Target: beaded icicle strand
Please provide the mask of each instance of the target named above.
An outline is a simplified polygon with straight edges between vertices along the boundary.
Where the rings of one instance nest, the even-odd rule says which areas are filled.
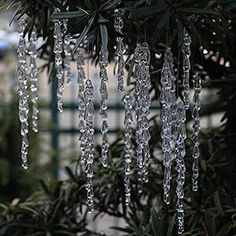
[[[191,38],[189,34],[186,29],[187,28],[184,28],[183,33],[183,42],[182,46],[183,62],[183,90],[182,92],[184,105],[186,110],[188,110],[189,109],[190,99],[189,97],[190,93],[189,77],[190,77],[189,73],[191,68],[190,58],[191,54],[191,47],[190,49],[191,42]]]
[[[180,99],[178,99],[176,109],[176,119],[177,117],[176,124],[177,124],[176,131],[176,168],[178,173],[177,180],[176,195],[177,193],[177,201],[176,205],[177,211],[178,229],[178,233],[181,234],[184,232],[184,208],[183,204],[184,194],[185,172],[186,171],[185,162],[185,157],[186,151],[185,147],[186,131],[185,123],[186,119],[186,112],[184,104]]]
[[[108,156],[108,138],[107,134],[109,130],[108,128],[108,124],[107,119],[108,118],[107,111],[107,105],[108,95],[107,84],[106,84],[108,80],[107,70],[108,62],[108,51],[102,47],[101,48],[99,55],[100,75],[101,83],[99,91],[100,91],[101,96],[101,100],[100,113],[102,120],[102,126],[101,130],[102,136],[102,154],[101,152],[102,160],[102,164],[105,168],[108,164],[107,162]]]
[[[164,192],[164,202],[169,205],[170,201],[170,195],[171,179],[172,177],[171,172],[173,156],[172,143],[172,136],[174,133],[172,135],[173,128],[174,123],[173,121],[176,113],[174,111],[176,98],[175,91],[175,81],[173,61],[173,55],[169,47],[164,54],[164,62],[161,74],[161,84],[162,86],[160,102],[162,105],[161,115],[162,127],[161,133],[162,141],[163,160],[164,168],[164,178],[163,182]]]
[[[131,160],[132,148],[132,139],[131,141],[132,135],[132,124],[133,120],[132,113],[132,98],[130,93],[128,92],[124,95],[123,101],[125,112],[125,118],[124,122],[125,128],[125,133],[124,146],[125,144],[124,150],[125,148],[124,159],[125,163],[124,170],[124,176],[125,196],[125,204],[128,206],[130,202],[131,193],[130,180],[131,168],[131,164],[132,158]]]
[[[24,38],[25,20],[23,19],[19,21],[19,37],[20,35],[17,52],[18,58],[18,67],[17,71],[18,81],[19,105],[19,117],[21,124],[21,131],[22,141],[21,152],[22,166],[25,170],[26,169],[28,168],[27,163],[28,150],[29,144],[27,134],[28,136],[28,120],[29,112],[28,97],[27,87],[28,89],[27,82],[27,61],[26,52],[27,54],[26,42]]]
[[[62,20],[58,19],[54,19],[53,22],[54,20],[54,49],[53,49],[55,56],[55,64],[56,72],[58,83],[57,94],[58,102],[57,107],[58,105],[58,109],[61,113],[63,110],[63,103],[62,101],[64,89],[64,77],[63,60],[62,56],[63,50],[63,33],[61,27],[62,29]],[[54,12],[60,12],[60,9],[56,8],[55,8]]]
[[[28,51],[30,57],[29,68],[30,66],[30,71],[29,73],[31,85],[30,85],[32,100],[33,107],[32,116],[32,128],[34,132],[38,132],[38,116],[39,112],[38,105],[38,75],[37,60],[36,62],[37,56],[37,50],[36,46],[37,40],[37,35],[35,29],[36,28],[34,28],[31,34],[31,36],[29,44]]]
[[[201,82],[201,78],[199,74],[199,72],[196,72],[193,77],[193,87],[194,91],[193,100],[193,108],[192,112],[193,124],[192,128],[193,130],[192,137],[193,151],[192,155],[193,159],[193,164],[192,169],[193,173],[192,178],[192,187],[193,191],[197,191],[198,189],[198,178],[199,174],[198,165],[198,160],[200,155],[199,144],[200,121],[199,111],[201,106],[200,103]]]
[[[85,159],[85,157],[86,151],[85,153],[86,147],[86,125],[85,114],[86,110],[85,99],[84,94],[85,96],[85,79],[86,81],[84,66],[85,68],[84,55],[84,50],[80,48],[78,48],[76,53],[76,57],[78,74],[77,80],[78,86],[78,100],[79,106],[78,104],[79,114],[79,126],[80,136],[79,140],[80,140],[81,159],[84,163]]]
[[[63,44],[64,55],[65,53],[64,62],[64,75],[67,83],[71,82],[71,77],[72,77],[70,65],[71,57],[71,50],[70,46],[71,38],[70,34],[67,34],[68,23],[68,19],[63,19],[62,24],[62,30],[64,38],[63,40],[64,46]]]
[[[93,101],[94,101],[94,88],[90,79],[87,79],[85,85],[84,100],[85,98],[85,117],[84,117],[86,124],[86,129],[85,133],[86,137],[85,152],[85,171],[87,180],[86,181],[87,198],[88,210],[90,212],[92,212],[94,207],[94,201],[93,199],[94,195],[92,177],[93,179],[93,170],[94,154],[95,150],[94,129],[94,119],[95,113]]]
[[[122,30],[124,26],[124,23],[122,17],[123,13],[121,9],[116,9],[115,12],[114,26],[115,30],[119,35],[116,39],[117,44],[116,49],[116,54],[118,58],[118,89],[122,94],[124,91],[124,69],[125,65],[124,56],[124,52],[125,46],[124,48],[123,38],[121,35],[123,34]]]
[[[136,144],[137,162],[138,172],[139,192],[142,192],[142,186],[143,182],[148,182],[148,165],[150,156],[149,143],[150,138],[149,125],[148,115],[151,113],[149,109],[151,104],[151,100],[149,95],[150,79],[149,69],[150,57],[150,51],[146,42],[142,44],[138,44],[135,50],[134,55],[135,62],[134,69],[134,76],[136,79],[136,83],[135,94],[136,98],[135,105],[137,125],[136,134]]]

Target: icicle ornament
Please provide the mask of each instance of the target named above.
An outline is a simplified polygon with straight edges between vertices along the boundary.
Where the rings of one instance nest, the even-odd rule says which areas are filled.
[[[143,182],[148,182],[148,167],[150,156],[149,142],[150,138],[149,125],[148,115],[151,113],[149,109],[151,104],[151,100],[149,95],[150,79],[149,69],[150,57],[150,51],[146,42],[142,44],[138,44],[135,50],[134,55],[135,64],[134,65],[134,77],[136,78],[135,97],[136,97],[135,106],[137,124],[136,133],[136,144],[137,162],[138,172],[139,192],[142,192],[142,186]]]
[[[99,55],[100,75],[101,82],[99,92],[100,90],[101,100],[100,113],[102,120],[102,126],[101,130],[102,136],[102,154],[101,152],[102,158],[102,165],[107,168],[108,162],[107,164],[108,154],[108,138],[107,134],[109,130],[108,126],[107,117],[108,119],[107,111],[107,107],[108,93],[107,84],[106,84],[108,80],[107,72],[108,60],[108,51],[102,47],[101,48]]]
[[[77,80],[78,86],[78,97],[79,121],[79,126],[80,136],[79,140],[80,140],[81,159],[84,163],[85,160],[86,148],[86,125],[85,114],[86,110],[85,99],[85,81],[86,79],[84,67],[85,67],[84,56],[84,50],[80,48],[78,48],[76,53],[76,57],[78,74]]]
[[[115,12],[114,26],[115,30],[119,35],[116,39],[117,44],[116,47],[116,54],[118,58],[118,89],[122,94],[124,91],[124,69],[125,65],[124,56],[124,51],[125,47],[123,41],[123,37],[121,36],[123,33],[122,28],[123,30],[124,25],[123,18],[122,20],[123,13],[121,9],[116,9]]]
[[[193,108],[192,112],[193,124],[192,128],[193,130],[192,137],[193,151],[192,155],[193,159],[192,172],[193,170],[192,179],[192,187],[193,191],[197,191],[198,189],[198,175],[199,177],[198,163],[200,154],[199,145],[200,145],[199,140],[200,124],[200,120],[199,111],[201,106],[200,102],[201,84],[201,78],[199,74],[199,72],[196,72],[193,77],[193,87],[194,91],[193,100]]]
[[[27,87],[28,89],[27,80],[27,57],[26,52],[27,54],[26,42],[24,38],[25,21],[26,20],[22,19],[19,22],[19,28],[18,26],[19,34],[19,40],[17,52],[18,58],[18,65],[17,72],[18,82],[19,104],[19,117],[21,124],[21,131],[22,141],[21,152],[22,166],[25,170],[26,169],[28,168],[27,163],[28,150],[29,144],[27,134],[28,136],[28,120],[29,112],[28,97]]]
[[[123,102],[125,110],[125,118],[124,122],[125,128],[125,135],[124,146],[125,144],[124,150],[125,148],[124,159],[125,163],[124,170],[124,174],[125,198],[125,204],[128,206],[130,202],[131,192],[130,182],[131,166],[131,161],[132,161],[131,157],[132,151],[132,140],[131,142],[132,134],[132,124],[133,120],[132,113],[132,98],[130,93],[128,92],[124,95]]]
[[[94,198],[93,200],[94,195],[92,177],[93,179],[93,170],[94,154],[95,150],[94,129],[94,119],[95,113],[93,101],[94,101],[94,88],[90,79],[86,80],[84,96],[85,102],[85,115],[86,129],[85,133],[86,137],[85,154],[85,171],[87,179],[86,182],[87,197],[88,211],[92,213],[94,206]]]
[[[187,32],[186,28],[184,28],[183,33],[183,42],[182,46],[183,62],[183,91],[182,93],[184,105],[186,110],[190,109],[189,108],[190,100],[189,95],[190,97],[190,90],[189,79],[190,75],[189,74],[191,67],[190,57],[191,55],[191,47],[190,49],[191,42],[191,38],[188,32]]]
[[[37,34],[35,28],[34,28],[31,34],[31,37],[29,43],[28,51],[30,58],[29,66],[30,70],[29,74],[30,78],[31,85],[30,85],[32,100],[33,107],[32,116],[32,128],[34,132],[38,132],[38,116],[39,112],[38,105],[38,77],[37,58],[37,50],[36,46],[37,40]]]
[[[71,35],[69,34],[67,34],[68,24],[68,19],[63,19],[62,24],[62,30],[64,38],[63,45],[64,55],[65,53],[64,62],[64,75],[67,83],[71,82],[72,75],[71,72],[70,62],[72,57],[70,45],[71,39]]]
[[[164,168],[164,178],[163,182],[164,192],[164,202],[169,205],[170,201],[170,191],[172,175],[171,174],[172,162],[174,158],[172,141],[174,137],[175,133],[173,131],[174,127],[175,115],[176,117],[175,106],[176,97],[175,81],[176,79],[174,75],[173,56],[172,52],[171,52],[170,48],[167,48],[164,55],[164,62],[161,74],[161,84],[162,86],[160,102],[162,105],[161,115],[162,127],[161,133],[162,141],[163,160]]]
[[[61,113],[63,110],[63,103],[62,101],[64,89],[64,77],[63,60],[62,56],[63,50],[63,33],[61,27],[62,29],[62,20],[58,19],[54,19],[54,49],[53,49],[55,56],[55,62],[56,74],[58,82],[57,94],[58,102],[57,107],[58,105],[58,109]],[[60,12],[60,9],[59,8],[55,8],[54,13],[59,12]]]
[[[178,234],[182,234],[184,231],[184,208],[183,204],[184,194],[185,172],[186,171],[185,162],[185,158],[186,152],[185,148],[186,130],[185,124],[186,118],[186,112],[184,104],[181,100],[178,100],[176,109],[177,109],[177,124],[176,149],[176,168],[178,173],[177,180],[176,195],[177,193],[177,201],[176,205],[177,209],[178,230]]]

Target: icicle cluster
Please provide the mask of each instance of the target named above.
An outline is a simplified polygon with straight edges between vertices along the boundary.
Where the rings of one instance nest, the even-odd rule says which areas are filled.
[[[35,29],[36,28],[34,28],[31,34],[30,42],[29,43],[28,52],[30,56],[30,64],[29,62],[30,71],[29,73],[30,77],[31,87],[30,85],[32,100],[33,107],[32,116],[32,128],[34,132],[38,132],[38,116],[39,112],[38,105],[38,92],[37,94],[38,88],[38,71],[36,59],[37,59],[37,50],[36,46],[37,40],[37,35]]]
[[[94,88],[90,79],[87,79],[86,82],[84,95],[85,103],[85,115],[84,119],[86,123],[86,129],[85,133],[86,137],[85,152],[85,169],[87,180],[86,184],[87,196],[88,205],[89,213],[93,211],[94,200],[93,199],[94,196],[92,179],[93,177],[93,170],[94,154],[95,150],[94,129],[94,119],[95,113],[93,101],[94,99]]]
[[[63,110],[63,103],[62,101],[64,89],[64,77],[63,60],[62,56],[63,50],[63,33],[61,27],[62,29],[62,20],[58,19],[55,19],[54,22],[54,49],[53,49],[55,56],[55,63],[56,71],[58,82],[57,94],[58,100],[58,109],[61,113]],[[59,12],[60,10],[61,9],[55,8],[54,12]]]
[[[151,104],[151,100],[149,95],[150,77],[149,70],[150,56],[150,52],[147,43],[138,44],[135,50],[134,56],[135,62],[135,67],[134,75],[136,79],[136,86],[135,90],[136,96],[135,108],[136,112],[137,127],[136,132],[136,143],[137,147],[136,149],[137,155],[138,177],[139,184],[142,186],[139,188],[139,192],[142,192],[142,187],[143,182],[148,182],[148,165],[150,156],[149,143],[150,138],[149,125],[148,115],[151,113],[149,109]]]
[[[101,130],[102,136],[102,164],[105,168],[108,164],[107,162],[108,156],[108,139],[107,135],[109,128],[108,130],[108,126],[107,117],[108,117],[107,112],[107,108],[108,92],[106,82],[107,84],[108,78],[107,74],[108,58],[108,51],[102,47],[100,51],[99,57],[100,73],[101,84],[99,89],[101,96],[101,102],[100,113],[102,120],[102,126]]]
[[[85,65],[84,58],[84,50],[79,48],[78,49],[76,53],[77,68],[78,72],[78,76],[77,80],[78,86],[78,99],[79,107],[78,105],[79,111],[79,122],[80,138],[81,161],[85,161],[86,139],[86,125],[85,114],[86,110],[85,99],[84,94],[85,96],[85,80],[86,78],[84,69]]]
[[[27,136],[28,132],[28,123],[29,109],[28,102],[27,81],[27,63],[26,54],[27,50],[26,46],[26,42],[24,38],[24,34],[25,22],[24,19],[20,20],[18,30],[19,28],[19,37],[20,35],[17,52],[18,56],[18,67],[17,71],[18,81],[19,105],[19,117],[21,124],[21,130],[22,140],[21,153],[22,165],[24,169],[28,168],[27,164],[27,160],[28,150],[29,144]]]
[[[116,9],[115,12],[114,27],[117,33],[120,34],[117,38],[116,36],[117,45],[116,48],[116,52],[118,59],[118,89],[122,94],[124,91],[124,69],[125,65],[124,56],[124,52],[125,46],[124,48],[123,38],[121,35],[123,34],[122,30],[124,26],[124,23],[122,17],[123,13],[121,9]]]
[[[190,59],[191,53],[191,47],[190,49],[191,42],[191,38],[189,34],[186,29],[185,27],[184,29],[183,34],[182,55],[183,53],[183,91],[182,96],[183,94],[183,99],[184,105],[186,110],[189,109],[190,99],[189,100],[190,91],[189,78],[189,74],[191,67]]]
[[[174,134],[175,136],[174,129],[176,117],[175,104],[176,100],[175,87],[175,80],[173,62],[173,55],[170,49],[168,48],[165,53],[164,58],[164,62],[161,75],[161,82],[162,88],[160,102],[162,105],[161,117],[162,125],[161,138],[162,136],[162,147],[164,158],[163,157],[164,171],[164,179],[163,183],[164,191],[164,200],[168,205],[170,202],[170,197],[171,177],[172,179],[171,173],[173,154],[172,139],[175,139]]]
[[[67,83],[71,82],[71,78],[72,76],[70,67],[71,55],[71,50],[70,46],[71,38],[70,34],[67,34],[67,29],[68,19],[63,19],[62,26],[63,26],[62,30],[64,37],[64,43],[63,48],[65,56],[64,59],[64,75],[66,79]]]
[[[192,169],[193,173],[192,180],[192,187],[193,191],[197,191],[198,189],[198,178],[199,174],[198,165],[198,160],[200,155],[199,144],[200,146],[199,141],[200,121],[199,113],[200,107],[200,102],[201,82],[201,78],[198,72],[197,71],[193,77],[193,86],[194,90],[193,101],[193,111],[192,109],[193,127],[192,139],[193,147],[193,151],[192,155],[193,159],[193,164]]]
[[[185,148],[186,130],[185,124],[186,118],[186,112],[184,104],[181,100],[178,100],[176,106],[177,111],[176,112],[177,117],[176,124],[177,124],[176,129],[176,168],[178,173],[177,180],[176,195],[177,193],[177,201],[176,205],[177,209],[178,229],[178,233],[181,234],[184,232],[184,208],[183,204],[184,194],[185,172],[186,171],[185,162],[185,156],[186,152]]]
[[[124,174],[125,198],[125,204],[128,206],[130,202],[131,192],[130,182],[131,166],[130,167],[131,163],[132,159],[131,160],[132,148],[132,140],[131,142],[132,134],[132,124],[133,120],[132,113],[132,98],[129,92],[126,92],[128,93],[124,96],[123,100],[125,111],[125,118],[124,122],[125,128],[125,138],[124,142],[125,148],[124,160],[125,158]]]

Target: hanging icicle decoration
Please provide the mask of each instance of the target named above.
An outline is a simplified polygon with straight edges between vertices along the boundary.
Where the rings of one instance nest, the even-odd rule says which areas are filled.
[[[161,84],[162,86],[160,102],[162,105],[161,117],[162,125],[161,137],[162,137],[163,162],[164,166],[164,178],[163,182],[164,192],[164,201],[166,204],[170,204],[170,194],[171,180],[172,176],[171,174],[172,162],[174,158],[173,155],[172,138],[175,139],[173,130],[174,122],[176,116],[175,105],[176,97],[175,92],[175,81],[176,79],[174,75],[173,56],[172,52],[171,52],[170,48],[167,48],[164,57],[164,62],[161,75]]]
[[[62,30],[64,37],[64,43],[63,48],[65,56],[64,59],[64,75],[67,83],[71,82],[71,77],[72,77],[70,65],[71,57],[71,47],[70,49],[71,35],[69,34],[67,34],[68,24],[68,19],[63,19],[62,26]]]
[[[26,42],[24,38],[25,21],[26,20],[22,19],[19,22],[19,37],[20,35],[17,52],[18,58],[18,67],[17,71],[18,81],[19,105],[19,117],[21,124],[21,131],[22,141],[21,152],[22,166],[25,170],[26,169],[28,168],[27,163],[28,150],[29,144],[27,136],[28,132],[28,123],[29,109],[28,102],[27,81],[27,63],[26,54],[27,50],[26,46]]]
[[[186,171],[185,162],[185,156],[186,152],[185,148],[186,130],[185,124],[186,118],[186,112],[185,107],[183,102],[179,99],[177,102],[177,122],[175,122],[179,125],[177,126],[176,147],[176,168],[178,173],[177,180],[176,195],[177,193],[177,201],[176,205],[177,209],[178,229],[178,233],[181,234],[184,232],[184,208],[183,204],[184,194],[185,172]]]
[[[30,57],[30,61],[29,64],[30,70],[29,74],[30,78],[31,86],[30,85],[32,100],[33,107],[32,116],[32,128],[34,132],[38,132],[38,116],[39,112],[38,105],[38,77],[37,58],[37,50],[36,46],[37,40],[37,34],[35,28],[33,28],[33,29],[29,43],[28,52]]]
[[[200,120],[199,111],[201,106],[200,103],[201,83],[201,78],[199,74],[199,72],[196,72],[193,77],[193,87],[194,91],[193,100],[193,108],[192,112],[193,124],[192,128],[193,128],[192,138],[193,148],[193,154],[192,152],[193,161],[192,172],[193,170],[192,181],[192,187],[193,191],[197,191],[198,189],[198,178],[199,174],[198,165],[198,160],[200,155],[199,144],[200,146],[199,140],[200,124]]]
[[[78,84],[78,99],[79,107],[78,105],[79,111],[79,119],[80,141],[81,159],[84,163],[85,160],[86,148],[86,128],[85,111],[86,113],[85,99],[84,94],[85,96],[85,79],[86,81],[84,66],[85,68],[84,55],[84,50],[80,48],[78,48],[76,53],[76,57],[78,74],[77,82]]]
[[[138,44],[135,50],[134,55],[135,62],[134,69],[134,75],[136,79],[136,86],[135,90],[136,96],[135,108],[136,112],[137,127],[136,132],[136,146],[137,160],[138,172],[139,192],[142,193],[142,186],[143,182],[148,182],[148,167],[150,155],[149,142],[150,138],[149,125],[148,115],[151,113],[149,109],[151,104],[151,100],[149,95],[150,79],[149,69],[150,57],[150,51],[146,42],[142,44]]]
[[[86,83],[84,95],[85,103],[85,117],[84,117],[86,124],[86,129],[85,133],[86,137],[85,164],[85,171],[87,179],[86,183],[87,197],[88,211],[91,212],[93,211],[94,203],[93,196],[94,198],[93,184],[92,180],[93,176],[93,170],[94,154],[95,150],[94,129],[94,119],[95,113],[93,101],[94,101],[94,88],[90,79],[86,79]]]
[[[190,59],[191,53],[191,47],[190,49],[191,42],[191,38],[189,34],[186,29],[187,28],[184,28],[183,33],[183,42],[182,46],[183,62],[183,93],[182,91],[184,105],[186,110],[188,110],[189,109],[190,99],[189,100],[190,92],[189,78],[189,74],[191,67]]]
[[[63,33],[61,28],[62,26],[62,20],[58,19],[54,19],[53,22],[54,20],[54,49],[53,49],[55,56],[55,65],[57,78],[58,82],[58,86],[57,91],[58,102],[57,107],[58,105],[58,109],[61,113],[63,110],[63,103],[62,101],[64,89],[64,79],[63,60],[62,56],[63,50]],[[59,12],[60,12],[60,9],[59,8],[55,8],[54,13]]]
[[[122,30],[124,26],[124,23],[122,18],[123,14],[122,10],[120,9],[116,9],[115,12],[114,26],[115,30],[119,35],[116,39],[117,44],[116,48],[116,52],[118,59],[118,89],[122,94],[124,91],[124,69],[125,65],[124,56],[124,51],[125,47],[123,42],[123,38],[121,35],[123,34]]]
[[[125,138],[124,142],[125,148],[124,146],[125,151],[124,158],[125,159],[124,174],[125,198],[125,204],[128,206],[130,202],[131,193],[130,180],[131,168],[131,164],[132,158],[131,160],[132,148],[132,140],[131,142],[132,134],[132,124],[133,120],[132,113],[132,98],[130,93],[128,92],[127,92],[123,99],[124,106],[125,110],[125,118],[124,122],[125,128]]]
[[[109,130],[108,128],[107,117],[108,117],[107,112],[107,108],[108,92],[106,82],[107,84],[108,78],[107,74],[108,58],[108,51],[102,47],[101,48],[99,55],[100,75],[101,83],[99,91],[100,91],[101,97],[101,102],[100,113],[102,120],[102,126],[101,130],[102,136],[102,165],[105,167],[107,167],[108,163],[107,164],[108,154],[108,139],[107,134]]]

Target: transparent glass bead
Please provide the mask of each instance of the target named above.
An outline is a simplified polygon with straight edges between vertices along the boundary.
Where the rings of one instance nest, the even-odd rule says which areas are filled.
[[[134,75],[136,79],[135,95],[136,99],[135,103],[136,121],[137,122],[136,127],[136,148],[137,158],[138,174],[139,188],[139,192],[142,192],[142,188],[143,182],[148,182],[148,168],[150,156],[149,140],[150,138],[148,116],[150,114],[150,110],[151,100],[149,96],[149,87],[151,83],[150,80],[149,68],[150,58],[150,51],[146,42],[142,44],[137,44],[134,54],[134,58],[135,62],[134,67]]]
[[[18,25],[19,39],[17,51],[18,62],[17,69],[18,83],[19,105],[19,119],[21,123],[21,133],[22,137],[21,154],[22,166],[24,169],[28,169],[27,162],[28,150],[29,144],[27,136],[28,132],[28,120],[29,114],[28,97],[29,99],[28,90],[27,68],[27,51],[26,42],[24,38],[24,31],[26,24],[26,22],[24,18],[19,20]]]
[[[100,91],[101,98],[100,113],[99,113],[102,119],[102,126],[101,130],[102,136],[102,165],[105,167],[107,167],[108,163],[107,164],[108,154],[108,143],[107,134],[109,130],[107,119],[108,118],[107,111],[107,105],[108,95],[107,84],[106,84],[108,80],[107,72],[108,60],[108,51],[102,47],[99,54],[100,75],[101,83],[99,91]]]
[[[193,90],[194,88],[193,103],[192,116],[193,120],[192,133],[192,140],[193,148],[192,155],[193,159],[192,172],[192,190],[197,192],[198,188],[198,180],[199,172],[198,165],[200,153],[199,144],[200,121],[200,117],[199,113],[201,105],[200,102],[201,82],[201,78],[199,74],[199,72],[196,72],[193,77]]]
[[[191,47],[190,49],[191,42],[191,38],[189,34],[186,29],[187,28],[184,28],[183,33],[183,42],[182,46],[183,62],[183,89],[182,93],[184,105],[186,110],[189,109],[189,99],[190,91],[189,78],[189,74],[191,67],[190,59],[191,53]]]

